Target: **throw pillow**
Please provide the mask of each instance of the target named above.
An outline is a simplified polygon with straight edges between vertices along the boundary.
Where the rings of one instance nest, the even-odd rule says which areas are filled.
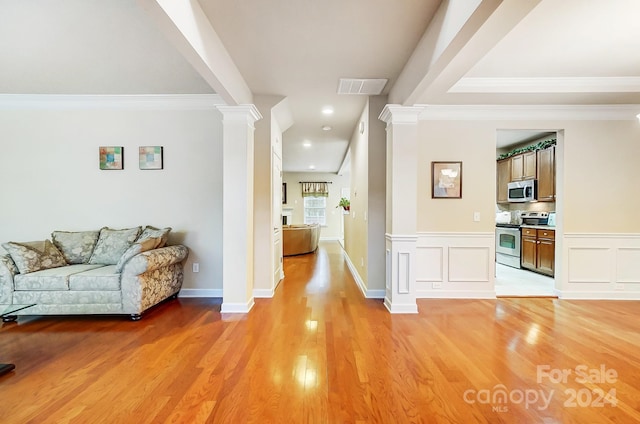
[[[89,264],[95,264],[116,265],[119,260],[124,253],[136,239],[141,231],[141,227],[118,230],[106,228],[101,229],[99,237],[95,247],[89,260]]]
[[[156,228],[152,226],[146,226],[136,241],[141,241],[148,238],[160,238],[161,240],[160,244],[156,247],[159,248],[163,247],[167,244],[168,234],[171,230],[171,227],[168,227],[161,229]]]
[[[68,264],[83,264],[88,262],[90,258],[99,237],[100,231],[69,232],[63,231],[53,231],[52,236],[53,244],[62,252]]]
[[[19,242],[10,242],[2,244],[2,247],[10,254],[11,258],[19,270],[20,274],[25,274],[41,270],[59,267],[67,265],[64,257],[60,251],[48,240],[43,241],[17,243]]]
[[[133,243],[124,253],[121,257],[116,265],[115,272],[118,273],[122,272],[124,265],[134,256],[142,252],[148,251],[156,248],[161,241],[161,238],[147,238],[147,239]]]
[[[19,271],[13,260],[9,254],[5,254],[7,255],[0,255],[0,263],[4,264],[10,271],[13,275],[14,275],[20,272]]]

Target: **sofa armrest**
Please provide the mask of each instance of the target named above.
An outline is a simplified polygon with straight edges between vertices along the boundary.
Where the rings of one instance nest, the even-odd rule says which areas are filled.
[[[129,275],[138,275],[184,261],[188,255],[188,247],[181,245],[173,245],[147,251],[137,254],[128,261],[123,268],[122,274]]]
[[[150,307],[169,297],[178,293],[182,285],[183,279],[183,261],[188,257],[188,249],[181,245],[175,245],[143,252],[131,258],[124,266],[121,276],[121,284],[123,308],[123,312],[137,316]]]
[[[0,255],[0,304],[12,304],[12,294],[14,290],[14,276],[19,273],[19,272],[12,259],[7,255]]]

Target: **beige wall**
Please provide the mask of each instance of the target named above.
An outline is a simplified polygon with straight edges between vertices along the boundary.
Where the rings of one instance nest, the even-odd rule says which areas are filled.
[[[418,166],[417,203],[418,210],[417,225],[417,232],[487,232],[494,231],[495,221],[495,166],[496,140],[495,127],[483,122],[421,121],[418,126]],[[432,190],[431,161],[462,161],[462,199],[432,199]],[[473,217],[475,211],[480,213],[480,222],[474,222]]]
[[[350,142],[351,172],[351,214],[345,219],[345,250],[363,283],[367,291],[376,290],[384,292],[385,284],[385,233],[386,217],[385,213],[386,193],[386,135],[385,124],[377,118],[388,101],[386,96],[374,96],[369,98],[360,118],[364,132],[360,132],[361,125],[357,125]]]
[[[219,113],[213,110],[183,111],[140,111],[128,110],[70,110],[0,111],[0,142],[2,146],[0,157],[0,177],[3,199],[0,209],[0,228],[1,242],[49,239],[53,230],[91,230],[103,227],[122,228],[140,225],[171,226],[170,243],[183,243],[191,249],[185,272],[184,288],[217,289],[222,288],[222,174],[221,121]],[[148,171],[138,169],[138,146],[159,145],[164,147],[164,170]],[[98,147],[124,146],[125,160],[123,171],[100,171],[98,161]],[[200,262],[200,273],[192,273],[191,262]]]
[[[368,159],[368,220],[367,224],[368,240],[368,268],[367,289],[372,290],[385,290],[386,263],[385,249],[386,209],[386,124],[378,118],[387,103],[387,96],[374,96],[369,98],[368,135],[367,139]]]
[[[635,187],[640,183],[640,168],[637,163],[640,156],[640,124],[636,121],[423,121],[419,123],[418,172],[418,232],[491,232],[494,228],[495,194],[495,142],[497,129],[534,129],[559,131],[557,151],[557,183],[558,199],[556,205],[564,232],[576,233],[640,233],[640,223],[635,214],[640,204]],[[431,199],[430,162],[444,160],[463,161],[463,197],[459,200]],[[476,211],[481,213],[481,222],[473,222],[473,215]]]
[[[564,231],[569,232],[622,233],[640,233],[640,224],[637,215],[640,205],[639,191],[640,177],[640,167],[638,163],[640,156],[640,124],[636,121],[586,121],[565,126],[564,137],[564,179],[558,183],[564,188],[563,195],[565,215],[564,220]]]
[[[301,173],[285,172],[283,175],[283,182],[287,184],[287,203],[283,205],[283,209],[293,209],[293,218],[291,224],[300,224],[304,223],[304,206],[302,197],[300,181],[322,181],[333,182],[329,186],[329,194],[326,211],[327,225],[321,229],[320,239],[337,239],[341,238],[342,208],[337,208],[341,194],[341,188],[349,188],[349,175],[340,176],[335,174],[315,172],[316,173]]]
[[[351,214],[345,217],[345,250],[366,287],[368,279],[368,240],[369,234],[365,214],[368,214],[368,195],[369,184],[368,161],[369,109],[368,101],[358,122],[362,122],[363,133],[360,132],[360,124],[356,125],[349,147],[351,162],[350,166],[351,180]]]

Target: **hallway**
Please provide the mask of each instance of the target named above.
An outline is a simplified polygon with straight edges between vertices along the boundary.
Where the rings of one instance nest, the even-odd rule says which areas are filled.
[[[16,363],[16,371],[0,378],[3,423],[197,423],[532,423],[640,422],[640,413],[637,408],[640,354],[640,325],[636,319],[639,302],[587,301],[565,301],[554,299],[418,300],[419,315],[390,315],[380,300],[364,299],[350,275],[338,242],[322,242],[315,254],[284,258],[285,277],[272,299],[258,299],[250,314],[220,314],[220,299],[184,298],[161,304],[134,323],[122,317],[71,316],[20,317],[17,324],[3,324],[0,330],[0,350],[4,359]],[[582,365],[589,370],[614,370],[617,377],[601,382],[580,383],[575,372],[564,382],[554,380],[538,370],[573,370]],[[586,394],[603,405],[583,404]],[[581,393],[581,398],[571,400],[571,393]],[[598,399],[599,389],[609,397]]]

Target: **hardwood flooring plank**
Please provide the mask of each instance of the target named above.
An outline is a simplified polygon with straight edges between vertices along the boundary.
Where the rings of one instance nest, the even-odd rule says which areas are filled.
[[[16,370],[0,378],[1,424],[55,423],[349,423],[640,423],[640,301],[570,301],[548,298],[510,298],[475,300],[420,299],[416,315],[390,315],[380,300],[364,298],[350,274],[337,243],[323,242],[315,254],[284,258],[285,276],[271,299],[257,299],[249,315],[220,314],[220,299],[179,299],[158,305],[137,322],[114,316],[21,317],[0,327],[0,359],[16,363]],[[610,394],[603,403],[597,394]]]

